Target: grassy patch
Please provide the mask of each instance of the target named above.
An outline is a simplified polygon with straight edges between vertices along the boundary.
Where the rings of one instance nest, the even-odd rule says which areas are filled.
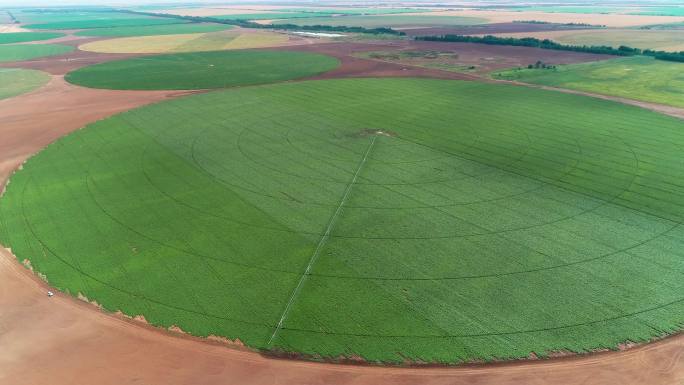
[[[492,75],[496,78],[505,79],[592,92],[670,105],[684,108],[684,64],[680,63],[659,61],[649,57],[630,57],[596,62],[558,66],[556,70],[543,69],[539,70],[535,69],[510,70],[498,72]]]
[[[0,99],[4,99],[25,93],[34,90],[47,83],[50,79],[50,75],[41,71],[21,69],[0,68]]]
[[[298,25],[320,25],[343,26],[355,26],[369,28],[388,27],[392,28],[411,27],[446,26],[472,25],[485,23],[487,19],[472,17],[448,16],[414,15],[391,15],[387,16],[351,16],[335,17],[313,18],[302,18],[289,21]],[[275,25],[280,22],[274,21]]]
[[[16,33],[0,33],[0,44],[22,43],[31,41],[48,40],[53,39],[61,37],[66,35],[60,33],[38,32],[18,32]]]
[[[335,58],[322,55],[296,52],[254,51],[232,51],[189,53],[138,58],[104,63],[82,68],[68,74],[65,78],[71,83],[94,88],[151,90],[156,89],[205,89],[268,83],[298,78],[321,73],[334,68],[339,64]]]
[[[70,46],[54,44],[7,44],[5,45],[0,45],[0,62],[19,61],[32,59],[42,57],[60,55],[73,51],[75,49]]]
[[[131,37],[112,39],[88,43],[78,47],[86,51],[109,53],[156,53],[189,52],[269,47],[276,46],[287,41],[288,37],[282,34],[267,32],[258,32],[240,33],[230,30],[211,33]]]
[[[155,25],[124,27],[100,28],[86,30],[77,32],[76,35],[83,36],[100,36],[123,37],[163,35],[189,34],[196,33],[204,33],[221,31],[233,28],[232,26],[223,24],[195,23],[187,23],[185,24]]]
[[[25,25],[25,28],[32,29],[42,29],[59,30],[80,29],[104,28],[119,27],[144,26],[157,25],[178,24],[188,22],[183,20],[174,18],[162,18],[142,17],[129,15],[129,18],[112,18],[76,20],[58,21],[45,23]]]
[[[682,248],[684,232],[679,225],[684,218],[684,168],[680,167],[684,122],[638,108],[581,96],[506,85],[422,79],[348,79],[238,88],[171,100],[118,115],[62,138],[28,161],[13,177],[0,203],[0,240],[22,260],[26,259],[58,289],[90,297],[108,310],[143,316],[153,325],[178,327],[197,336],[217,335],[240,340],[252,348],[275,348],[326,357],[359,356],[371,361],[421,361],[455,362],[525,357],[560,349],[583,352],[670,333],[681,328],[684,313]]]

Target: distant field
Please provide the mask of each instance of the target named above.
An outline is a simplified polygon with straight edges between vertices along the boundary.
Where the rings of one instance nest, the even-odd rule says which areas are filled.
[[[487,19],[472,17],[438,16],[426,15],[391,15],[387,16],[346,16],[315,18],[300,18],[289,21],[299,25],[331,25],[336,26],[340,25],[347,26],[356,26],[369,28],[384,27],[391,27],[395,28],[406,27],[446,26],[463,25],[471,25],[485,23]],[[277,24],[278,20],[271,22]]]
[[[308,12],[280,12],[276,13],[251,13],[239,14],[217,15],[211,17],[223,19],[246,20],[258,20],[283,19],[306,18],[316,17],[320,16],[325,17],[329,17],[330,15],[326,13]]]
[[[557,23],[581,23],[597,25],[605,25],[609,27],[631,27],[658,24],[674,23],[683,21],[684,17],[638,15],[614,14],[557,13],[537,11],[504,11],[482,10],[465,10],[461,11],[441,11],[430,16],[445,15],[464,17],[474,17],[485,18],[491,23],[509,23],[518,20],[533,20]]]
[[[508,8],[508,9],[522,12],[538,12],[561,13],[595,14],[618,14],[627,12],[630,8],[615,6],[565,6],[559,5],[557,6],[517,6]]]
[[[672,16],[684,16],[684,7],[680,6],[647,6],[647,4],[643,6],[565,6],[523,6],[510,8],[511,10],[526,11],[537,11],[555,13],[568,13],[591,14],[620,14],[643,15]]]
[[[61,55],[72,51],[75,49],[70,46],[54,44],[18,44],[14,45],[6,44],[4,45],[0,45],[0,62],[20,61],[25,60],[48,56]]]
[[[642,109],[588,97],[508,85],[421,79],[345,79],[235,88],[162,102],[105,119],[57,141],[30,159],[12,178],[0,203],[0,240],[22,261],[26,260],[55,287],[74,296],[82,294],[108,311],[143,316],[153,326],[176,327],[196,336],[220,335],[258,349],[276,349],[319,357],[359,357],[370,361],[450,363],[544,356],[557,351],[590,352],[677,332],[684,321],[684,197],[682,157],[684,122]]]
[[[220,32],[200,34],[169,35],[134,37],[111,39],[89,43],[79,46],[81,50],[94,52],[111,53],[159,53],[182,52],[191,52],[234,49],[240,49],[270,47],[277,46],[288,41],[288,37],[282,34],[267,32],[258,32],[240,33],[229,30]]]
[[[79,11],[75,10],[68,11],[64,10],[49,10],[48,8],[39,10],[18,10],[13,12],[15,16],[21,23],[26,24],[54,23],[63,22],[74,22],[92,20],[107,21],[109,20],[120,19],[143,18],[148,19],[153,17],[143,16],[138,16],[126,13],[118,12]]]
[[[103,28],[135,26],[160,25],[169,24],[178,24],[188,22],[185,20],[170,18],[155,17],[113,12],[23,12],[16,16],[22,23],[27,24],[23,27],[30,29],[53,29],[57,30]]]
[[[671,16],[684,16],[684,6],[672,6],[670,7],[644,7],[634,12],[629,12],[633,14],[646,15]]]
[[[504,71],[496,73],[493,77],[532,83],[598,93],[670,105],[684,108],[684,63],[680,63],[661,61],[648,57],[629,57],[597,62],[559,66],[557,70],[529,69]]]
[[[20,43],[25,42],[33,41],[48,40],[64,36],[66,35],[60,33],[38,32],[17,32],[15,33],[0,33],[0,44]]]
[[[50,75],[44,72],[40,71],[21,69],[0,68],[0,100],[22,94],[34,90],[47,83],[50,79]]]
[[[125,27],[99,28],[86,30],[77,32],[76,35],[83,36],[101,36],[124,37],[181,34],[202,33],[215,32],[233,28],[232,26],[223,24],[195,23],[187,23],[185,24],[156,25]]]
[[[651,49],[671,51],[679,51],[684,50],[684,33],[680,30],[656,30],[634,29],[604,29],[600,30],[564,31],[525,32],[521,33],[501,34],[501,36],[526,37],[530,36],[542,39],[550,39],[562,43],[576,45],[606,45],[616,47],[623,45],[645,49]]]
[[[339,64],[337,59],[324,55],[296,52],[264,51],[250,51],[238,50],[230,51],[188,53],[137,58],[109,62],[86,67],[67,74],[66,80],[77,85],[96,88],[148,90],[169,89],[206,89],[269,83],[315,75],[333,69]]]
[[[370,15],[395,14],[425,12],[431,12],[431,10],[416,8],[329,8],[314,8],[314,12],[322,14],[331,14],[354,15]],[[280,8],[276,11],[301,12],[311,12],[311,10],[307,8]]]
[[[428,10],[422,9],[398,8],[340,8],[318,7],[299,8],[285,7],[260,7],[256,9],[247,6],[243,8],[237,7],[230,7],[178,8],[166,9],[158,12],[163,13],[199,16],[222,16],[226,18],[238,15],[251,14],[260,19],[264,19],[263,14],[280,14],[285,16],[281,18],[299,17],[300,14],[305,14],[310,17],[336,15],[368,15],[428,12]]]

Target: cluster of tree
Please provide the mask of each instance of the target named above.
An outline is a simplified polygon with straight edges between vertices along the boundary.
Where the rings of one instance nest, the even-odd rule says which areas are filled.
[[[537,24],[554,24],[564,26],[573,27],[577,27],[600,28],[605,28],[607,25],[600,25],[584,23],[576,23],[572,22],[568,23],[554,23],[545,21],[533,20],[514,20],[513,23]]]
[[[529,64],[527,68],[530,69],[556,69],[556,66],[554,65],[548,64],[539,60],[534,64]]]
[[[684,51],[675,52],[657,51],[651,51],[647,50],[643,52],[646,55],[652,56],[656,59],[660,60],[680,62],[684,62]]]
[[[500,37],[489,35],[483,37],[463,35],[443,35],[439,36],[419,36],[415,37],[416,40],[449,42],[464,42],[494,45],[522,46],[546,49],[560,50],[622,56],[633,56],[640,55],[651,56],[658,60],[662,60],[684,62],[684,51],[678,52],[674,52],[647,50],[643,50],[622,45],[617,48],[609,46],[565,45],[546,39],[541,40],[529,37],[522,38]]]
[[[397,31],[391,28],[372,28],[341,26],[319,25],[274,24],[262,24],[240,19],[217,18],[211,17],[188,16],[160,13],[141,12],[126,10],[121,10],[124,12],[142,15],[189,20],[195,22],[206,22],[233,25],[246,28],[308,31],[335,32],[360,33],[373,34],[389,34],[393,35],[404,36],[405,32]]]
[[[616,49],[609,46],[564,45],[547,39],[540,39],[529,37],[522,38],[502,37],[487,35],[483,37],[464,35],[448,35],[437,36],[417,36],[415,40],[454,42],[465,42],[495,45],[520,46],[548,49],[572,51],[623,56],[631,56],[635,54],[633,51],[638,49],[622,46]]]

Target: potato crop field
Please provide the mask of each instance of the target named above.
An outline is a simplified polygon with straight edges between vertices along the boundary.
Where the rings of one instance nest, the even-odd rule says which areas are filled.
[[[235,50],[226,51],[188,53],[143,57],[104,63],[82,68],[67,75],[66,79],[72,83],[93,88],[150,90],[175,89],[208,89],[259,84],[288,80],[319,74],[335,68],[339,63],[337,59],[325,55],[297,52]]]
[[[312,359],[359,357],[371,362],[463,362],[545,356],[558,351],[586,352],[614,348],[627,341],[642,342],[681,329],[684,311],[684,164],[684,124],[681,120],[610,101],[510,85],[445,80],[373,78],[295,82],[235,88],[179,98],[135,109],[92,124],[47,146],[14,174],[0,203],[0,242],[47,279],[54,288],[95,301],[108,311],[142,316],[154,326],[177,327],[195,336],[221,336],[260,350],[293,352]]]

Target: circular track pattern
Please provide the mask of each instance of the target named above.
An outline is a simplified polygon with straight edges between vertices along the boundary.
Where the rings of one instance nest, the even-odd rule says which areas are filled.
[[[228,90],[170,101],[124,113],[67,136],[31,159],[13,178],[0,204],[1,239],[21,260],[27,259],[58,288],[96,300],[109,310],[144,316],[152,325],[175,326],[198,336],[217,335],[240,340],[254,348],[286,350],[313,356],[360,356],[369,360],[400,362],[408,360],[449,362],[544,355],[556,350],[586,351],[649,338],[677,330],[684,320],[683,259],[684,169],[678,166],[684,138],[682,122],[632,107],[579,96],[510,86],[416,79],[352,79],[293,83]]]

